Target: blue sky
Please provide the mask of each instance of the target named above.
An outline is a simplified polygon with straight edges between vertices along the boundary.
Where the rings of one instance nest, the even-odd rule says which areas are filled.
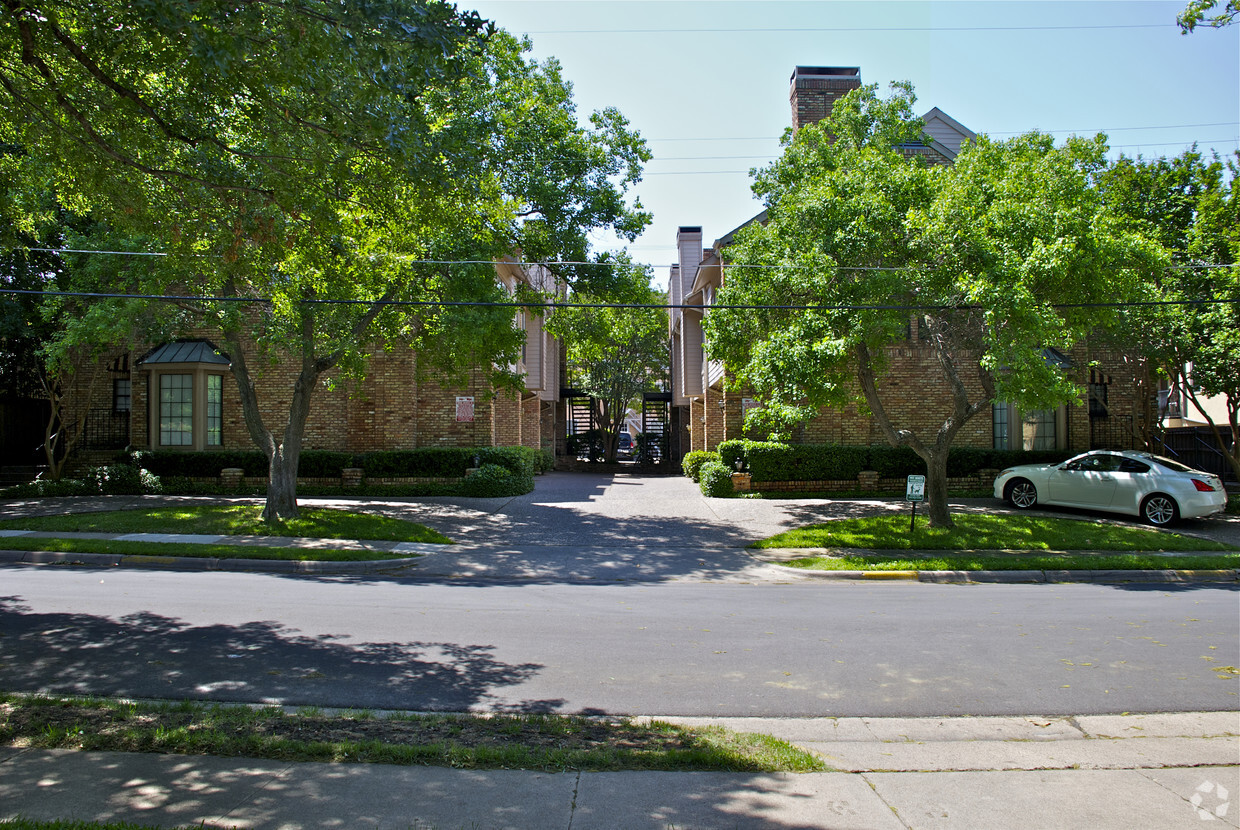
[[[607,0],[457,0],[515,34],[531,36],[535,58],[557,57],[573,87],[581,116],[610,105],[619,108],[648,141],[654,155],[636,192],[655,217],[650,229],[629,248],[635,260],[655,265],[656,283],[665,284],[679,225],[701,225],[708,242],[724,234],[760,210],[749,189],[749,169],[774,159],[789,119],[788,84],[795,65],[859,66],[863,83],[914,82],[920,113],[936,106],[974,131],[1002,139],[1037,128],[1063,137],[1106,132],[1116,155],[1177,155],[1194,142],[1225,155],[1240,146],[1240,25],[1183,36],[1173,21],[1184,2],[933,2],[926,0],[851,2],[785,2],[781,0],[715,0],[646,2]],[[599,248],[624,247],[613,239],[599,239]]]

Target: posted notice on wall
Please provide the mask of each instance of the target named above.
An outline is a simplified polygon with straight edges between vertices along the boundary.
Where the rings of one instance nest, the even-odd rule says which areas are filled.
[[[472,396],[456,396],[456,409],[455,420],[458,422],[474,422],[474,406],[475,398]]]

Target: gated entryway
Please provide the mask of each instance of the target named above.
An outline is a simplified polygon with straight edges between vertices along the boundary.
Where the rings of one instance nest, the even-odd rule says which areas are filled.
[[[673,412],[671,392],[643,392],[640,414],[640,434],[634,436],[631,458],[639,467],[656,468],[675,465],[679,461],[673,437]],[[560,393],[564,403],[564,433],[557,441],[557,455],[564,458],[582,460],[597,460],[601,457],[604,425],[598,400],[575,388],[563,388]]]

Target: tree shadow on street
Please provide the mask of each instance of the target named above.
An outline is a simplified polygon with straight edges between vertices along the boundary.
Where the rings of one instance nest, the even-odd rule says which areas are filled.
[[[0,665],[4,666],[5,690],[17,692],[328,706],[392,708],[425,711],[508,710],[547,712],[560,708],[562,700],[529,700],[501,707],[493,695],[497,690],[526,682],[543,668],[537,663],[508,664],[495,658],[493,645],[422,642],[361,643],[330,636],[307,636],[274,621],[194,626],[172,617],[143,612],[115,618],[79,613],[34,613],[16,597],[0,597]]]

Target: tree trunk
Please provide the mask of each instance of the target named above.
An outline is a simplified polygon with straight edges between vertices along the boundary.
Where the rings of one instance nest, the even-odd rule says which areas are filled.
[[[286,458],[285,445],[278,445],[269,458],[269,479],[267,489],[266,503],[261,518],[269,524],[295,518],[299,515],[296,493],[296,483],[298,466],[297,459],[290,461]]]
[[[954,528],[954,523],[948,505],[947,470],[947,452],[941,452],[935,449],[927,448],[927,453],[923,457],[927,465],[926,509],[931,527]]]

